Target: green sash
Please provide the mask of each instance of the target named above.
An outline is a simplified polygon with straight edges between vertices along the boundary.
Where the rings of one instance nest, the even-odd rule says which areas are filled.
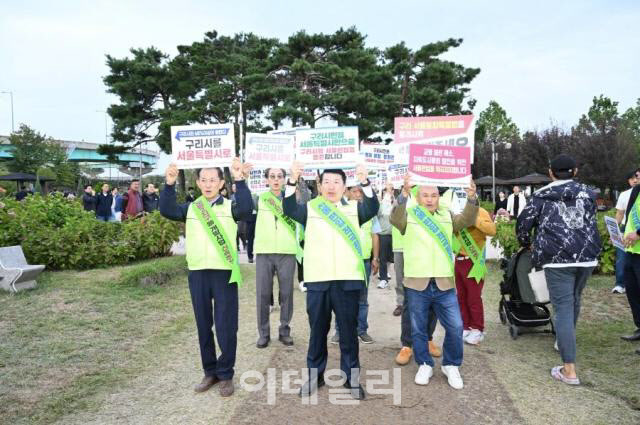
[[[412,216],[421,226],[437,243],[440,248],[445,252],[446,256],[450,259],[449,264],[452,274],[454,270],[453,252],[449,238],[439,222],[431,218],[431,215],[423,206],[417,205],[407,210]]]
[[[220,222],[216,216],[209,202],[204,196],[200,196],[194,203],[194,213],[204,228],[212,243],[215,246],[218,253],[231,267],[231,274],[229,282],[242,285],[242,277],[237,258],[237,253],[234,245],[229,238]]]
[[[296,233],[297,224],[293,219],[283,214],[282,202],[271,191],[263,193],[260,197],[262,203],[266,205],[273,214],[284,223],[286,228],[296,241],[296,258],[299,263],[303,256],[303,251],[299,242],[304,239],[304,234],[302,229],[300,229],[300,240]]]
[[[360,261],[358,262],[360,270],[362,274],[365,285],[367,284],[367,276],[365,270],[362,251],[362,246],[359,235],[360,228],[354,229],[349,220],[330,202],[320,196],[308,202],[316,212],[322,218],[339,233],[351,248],[356,256]]]
[[[478,284],[484,277],[487,271],[485,253],[485,249],[480,250],[472,236],[467,229],[462,229],[456,236],[453,243],[454,245],[454,252],[459,253],[461,248],[463,248],[472,261],[473,266],[467,277],[475,279]]]

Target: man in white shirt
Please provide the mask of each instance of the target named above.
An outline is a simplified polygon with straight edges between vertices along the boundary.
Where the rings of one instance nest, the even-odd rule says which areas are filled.
[[[620,226],[624,229],[625,223],[625,214],[628,204],[632,188],[637,184],[640,177],[640,169],[636,169],[628,173],[626,177],[630,188],[619,195],[616,205],[616,220]],[[623,275],[625,255],[625,251],[619,248],[616,248],[616,256],[615,269],[616,281],[611,293],[624,294],[626,291]]]
[[[524,209],[526,203],[526,199],[524,193],[520,192],[519,186],[514,186],[512,194],[508,196],[507,206],[507,210],[511,218],[517,218]]]

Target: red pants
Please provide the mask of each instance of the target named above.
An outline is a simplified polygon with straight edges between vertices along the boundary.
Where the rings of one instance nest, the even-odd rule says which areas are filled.
[[[465,330],[474,329],[484,331],[484,317],[483,302],[481,296],[484,283],[483,279],[479,283],[473,278],[467,277],[473,265],[472,261],[468,259],[461,260],[456,258],[455,265],[455,280],[457,292],[457,296],[460,308],[463,324]]]

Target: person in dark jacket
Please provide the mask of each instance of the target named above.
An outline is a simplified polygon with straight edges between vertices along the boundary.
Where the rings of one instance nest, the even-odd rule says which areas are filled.
[[[84,191],[83,198],[82,196],[83,206],[85,211],[91,211],[96,212],[96,201],[95,192],[93,190],[91,185],[86,185]]]
[[[158,209],[159,203],[159,196],[155,187],[153,183],[148,183],[146,188],[142,196],[143,202],[143,208],[146,213],[150,213]]]
[[[636,330],[629,335],[621,336],[622,339],[628,341],[640,341],[640,236],[640,196],[640,185],[635,185],[631,191],[624,218],[625,225],[624,232],[625,253],[623,277],[628,302],[631,309],[632,315]],[[640,348],[636,348],[636,354],[640,354]]]
[[[109,190],[109,185],[105,183],[102,186],[102,191],[95,196],[96,202],[96,216],[99,220],[104,221],[109,221],[112,214],[111,208],[113,200],[112,195]]]
[[[191,202],[195,201],[195,190],[193,187],[189,187],[185,198],[185,202]]]
[[[596,194],[585,185],[572,180],[578,172],[575,160],[568,155],[562,154],[551,160],[549,174],[553,182],[536,191],[518,218],[516,227],[519,243],[525,247],[531,247],[533,266],[543,269],[555,315],[556,342],[564,364],[553,368],[551,374],[553,378],[571,385],[580,385],[576,372],[576,341],[575,328],[580,310],[581,294],[591,273],[596,266],[601,247],[596,217]],[[530,233],[535,227],[535,238],[532,243]]]
[[[505,211],[507,210],[508,200],[504,191],[500,191],[499,194],[498,199],[496,199],[496,202],[494,210],[494,215],[496,215],[500,209],[504,209]]]

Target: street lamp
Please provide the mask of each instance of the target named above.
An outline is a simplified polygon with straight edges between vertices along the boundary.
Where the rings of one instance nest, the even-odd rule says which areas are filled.
[[[496,141],[494,138],[491,142],[492,150],[492,201],[495,205],[496,200],[495,199],[495,164],[496,158],[495,147]],[[504,148],[510,149],[511,147],[511,143],[506,143]]]
[[[12,133],[15,132],[14,123],[14,112],[13,99],[13,95],[12,91],[0,91],[0,93],[4,94],[8,94],[10,95],[11,109],[11,115],[12,129]]]
[[[108,114],[106,110],[95,110],[95,112],[104,113],[105,125],[105,144],[109,144],[108,133]],[[108,162],[109,170],[109,180],[111,185],[111,178],[112,180],[111,171],[112,167],[110,162]]]

